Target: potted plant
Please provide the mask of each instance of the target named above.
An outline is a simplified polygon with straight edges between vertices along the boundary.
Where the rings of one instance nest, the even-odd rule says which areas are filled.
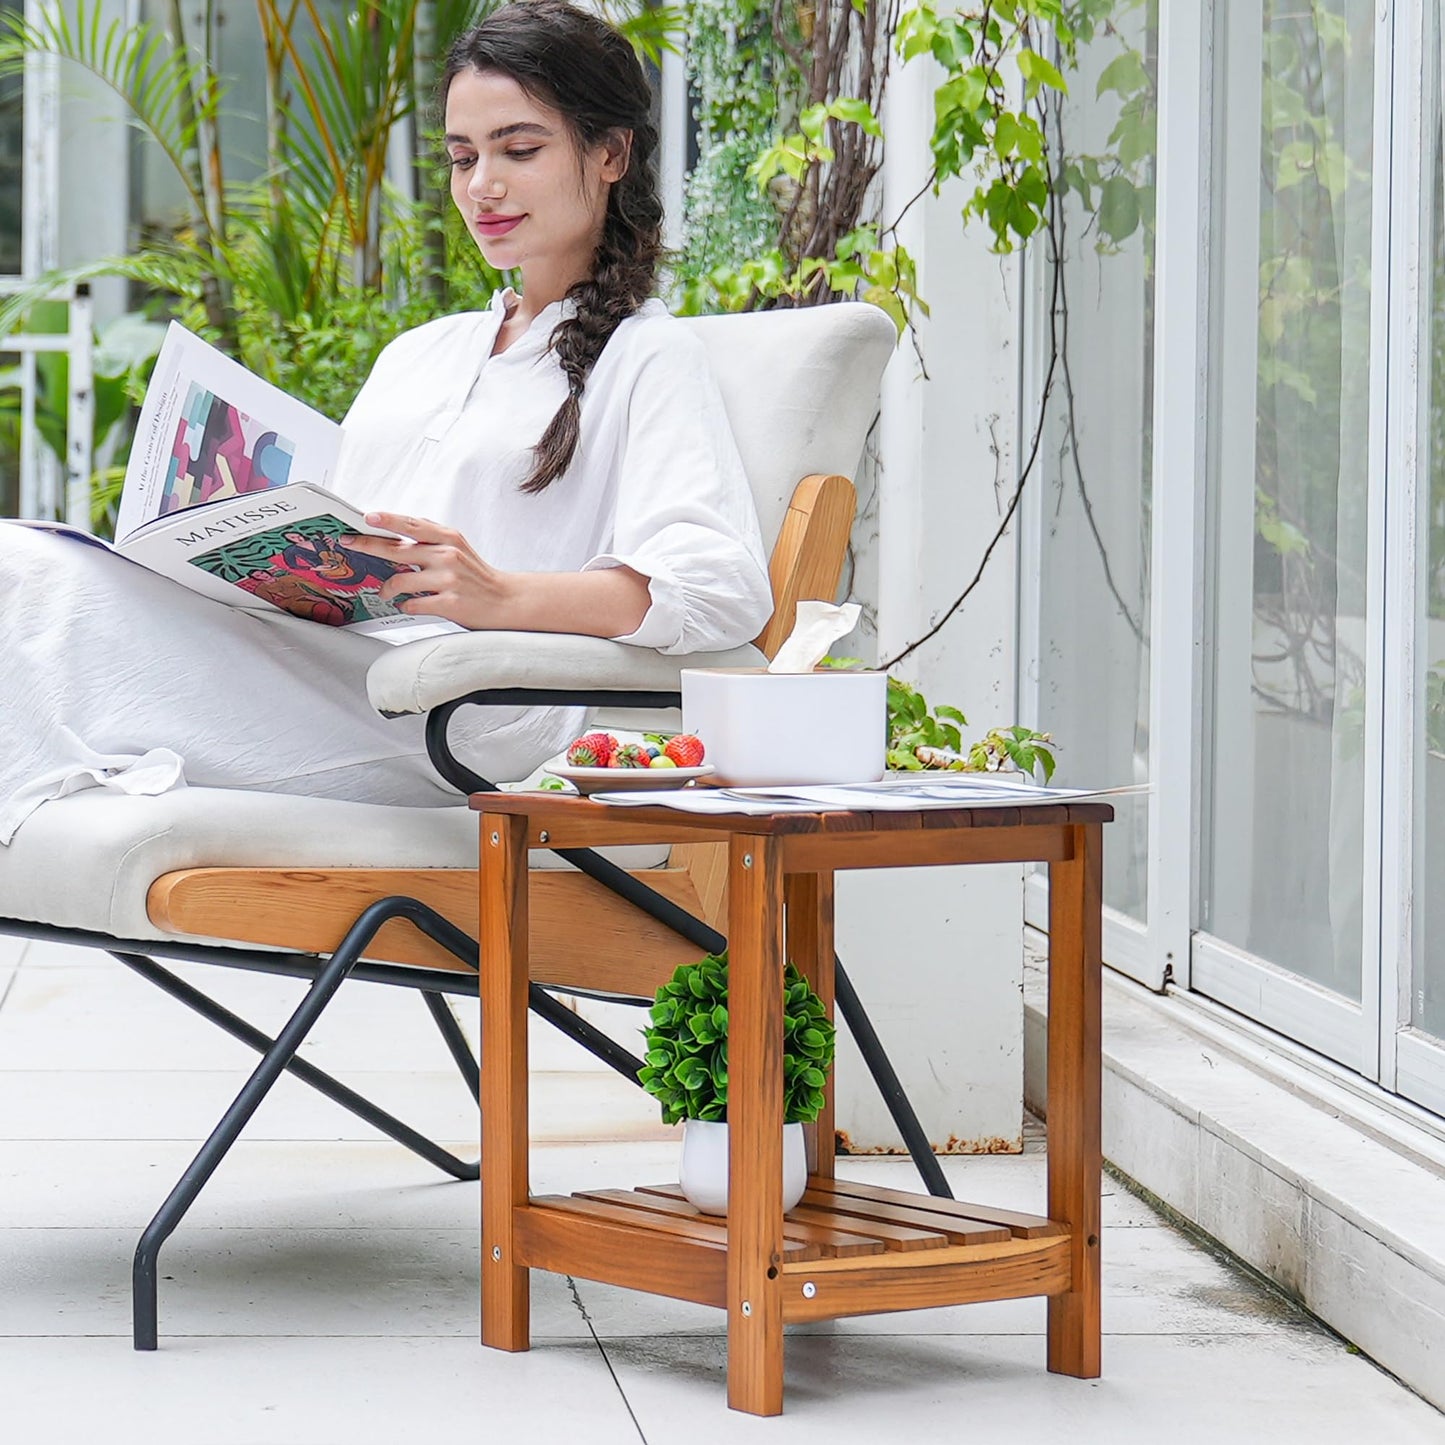
[[[639,1082],[661,1105],[664,1122],[685,1124],[679,1184],[690,1201],[703,1212],[721,1214],[727,1209],[728,981],[726,951],[678,968],[670,981],[659,988],[644,1035],[648,1050]],[[795,1206],[807,1186],[802,1124],[815,1121],[824,1103],[827,1074],[834,1057],[835,1032],[819,996],[791,962],[785,970],[783,1007],[784,1209]]]

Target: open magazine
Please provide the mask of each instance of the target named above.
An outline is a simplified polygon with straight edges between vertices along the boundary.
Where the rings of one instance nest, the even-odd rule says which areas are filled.
[[[445,619],[405,614],[379,596],[382,585],[400,570],[393,564],[340,544],[343,534],[393,535],[365,525],[363,515],[330,491],[343,439],[342,427],[253,374],[173,321],[166,335],[144,400],[126,472],[112,550],[203,595],[229,605],[260,611],[276,610],[399,643],[461,628]],[[111,545],[61,525],[42,524],[101,546]]]

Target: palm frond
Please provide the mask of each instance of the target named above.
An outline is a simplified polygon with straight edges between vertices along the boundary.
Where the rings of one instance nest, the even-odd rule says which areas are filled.
[[[172,44],[162,30],[150,25],[127,26],[120,18],[105,23],[102,0],[76,0],[71,9],[37,9],[33,19],[13,10],[0,15],[0,75],[23,75],[27,56],[48,55],[86,71],[112,91],[131,111],[131,120],[171,162],[198,214],[204,214],[205,201],[186,162],[186,153],[196,148],[200,126],[216,120],[224,92],[212,75]],[[187,101],[194,96],[194,120]]]
[[[121,277],[183,299],[195,299],[200,296],[203,276],[215,269],[214,262],[197,251],[177,245],[163,246],[155,245],[141,253],[104,257],[78,265],[48,272],[5,297],[0,309],[0,336],[22,329],[32,309],[53,296],[58,291],[103,277]]]
[[[436,54],[439,58],[444,57],[454,40],[461,34],[479,23],[499,7],[503,0],[435,0],[435,20]]]
[[[605,18],[629,40],[639,57],[659,66],[665,52],[680,53],[679,41],[685,28],[686,18],[682,7],[664,4],[653,7],[636,0],[604,0],[600,8]]]

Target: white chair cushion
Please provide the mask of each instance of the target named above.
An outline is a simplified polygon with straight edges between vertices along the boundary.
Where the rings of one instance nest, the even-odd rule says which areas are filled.
[[[879,379],[898,342],[896,327],[881,310],[869,303],[845,303],[686,320],[705,345],[752,489],[765,545],[772,549],[797,482],[809,474],[840,474],[856,480],[867,434],[878,411]]]
[[[487,688],[565,688],[625,691],[679,691],[682,667],[753,667],[765,665],[765,655],[750,645],[716,653],[666,656],[654,650],[581,635],[497,631],[481,631],[421,640],[385,649],[368,670],[367,685],[370,703],[385,716],[423,712],[458,697]]]
[[[185,788],[154,797],[132,797],[101,789],[87,790],[44,804],[27,819],[8,848],[0,848],[0,917],[135,939],[167,939],[146,917],[146,898],[152,882],[167,872],[196,867],[260,867],[475,868],[478,855],[478,816],[468,807],[412,808],[219,789]],[[607,856],[622,866],[641,869],[664,862],[668,849],[656,848],[609,849]],[[544,850],[533,855],[533,866],[568,866]]]

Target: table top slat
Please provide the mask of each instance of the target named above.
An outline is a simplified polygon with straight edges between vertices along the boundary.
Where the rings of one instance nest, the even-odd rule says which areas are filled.
[[[691,813],[658,805],[615,806],[576,796],[529,792],[492,792],[471,795],[470,806],[478,812],[525,815],[540,827],[606,819],[623,827],[762,835],[870,833],[889,833],[928,830],[1104,823],[1114,818],[1113,806],[1106,802],[1041,802],[1011,807],[942,808],[907,811],[830,811],[814,813],[736,814]]]

